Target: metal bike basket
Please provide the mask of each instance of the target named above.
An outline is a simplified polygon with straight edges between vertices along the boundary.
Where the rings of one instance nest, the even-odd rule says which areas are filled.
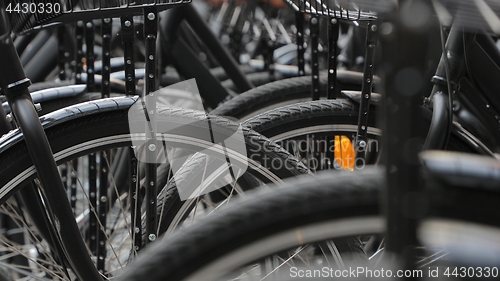
[[[296,12],[300,12],[317,16],[322,16],[339,19],[341,20],[356,21],[372,20],[376,19],[376,14],[371,12],[366,11],[362,11],[359,6],[352,2],[347,0],[285,0],[285,2],[291,6]]]
[[[137,15],[142,14],[144,8],[155,8],[158,12],[164,10],[180,5],[190,3],[192,0],[12,0],[5,3],[10,18],[12,29],[15,33],[22,34],[33,30],[63,23],[75,22],[76,21],[118,17],[122,15]]]

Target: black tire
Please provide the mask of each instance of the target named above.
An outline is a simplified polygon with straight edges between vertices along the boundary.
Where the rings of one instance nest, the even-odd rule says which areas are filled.
[[[299,178],[288,182],[283,189],[260,191],[234,201],[224,209],[189,228],[184,229],[143,252],[132,266],[126,269],[117,281],[129,281],[142,280],[146,275],[150,281],[162,280],[199,280],[200,276],[205,280],[220,280],[221,275],[240,266],[244,266],[271,254],[313,242],[354,235],[381,233],[385,230],[384,220],[380,213],[379,198],[385,182],[385,170],[378,168],[371,168],[359,172],[338,174],[324,173],[313,179]],[[444,222],[466,221],[474,217],[487,217],[480,222],[499,227],[500,214],[479,208],[473,204],[463,205],[450,200],[446,192],[451,191],[453,187],[433,184],[432,188],[439,188],[440,192],[431,192],[424,203],[428,207],[418,214],[419,218],[427,216],[442,216]],[[500,193],[484,188],[476,189],[471,187],[467,189],[461,189],[454,192],[454,198],[460,198],[460,202],[491,198],[486,201],[500,200]],[[287,270],[285,278],[277,280],[291,280]],[[442,204],[444,199],[449,204]],[[430,221],[436,218],[430,217]]]
[[[494,226],[500,226],[500,216],[497,210],[499,203],[500,191],[498,187],[500,183],[500,164],[498,160],[491,157],[460,152],[438,151],[426,151],[419,154],[423,164],[424,177],[426,178],[426,190],[429,197],[433,199],[435,207],[431,209],[431,215],[439,217],[457,217],[463,220]],[[474,210],[477,206],[481,206],[480,210]],[[457,206],[460,206],[460,210],[457,210]]]
[[[47,115],[44,119],[56,124],[46,129],[46,134],[58,164],[71,166],[70,161],[88,154],[118,148],[129,148],[131,144],[128,119],[128,108],[117,109],[101,112],[97,102],[73,106],[66,109],[64,114]],[[20,141],[12,145],[5,145],[0,154],[0,171],[3,175],[0,180],[1,203],[9,209],[12,204],[9,199],[21,188],[32,182],[36,175],[24,141]],[[251,160],[259,164],[259,158],[271,157],[287,163],[285,167],[267,169],[265,161],[260,163],[257,168],[247,170],[264,178],[271,176],[270,181],[274,181],[273,176],[277,179],[308,173],[307,169],[290,155],[266,138],[249,129],[243,129],[244,141],[248,149],[267,149],[252,152],[255,157]],[[213,116],[208,120],[205,113],[191,110],[183,110],[166,108],[157,110],[159,115],[168,115],[171,122],[179,122],[191,127],[188,131],[196,132],[201,127],[206,127],[209,121],[215,137],[229,136],[235,132],[232,128],[240,126],[225,119]],[[127,203],[118,203],[117,209],[112,208],[107,215],[125,224],[124,230],[130,231],[130,226],[127,226],[127,216],[131,214],[122,210]],[[189,142],[190,136],[185,136],[173,141],[169,145],[183,149],[191,149],[206,146],[203,139],[197,143]],[[115,179],[111,178],[110,189],[120,193],[119,200],[127,200],[126,192],[118,190]],[[109,99],[107,104],[115,108],[125,100],[132,104],[133,98]],[[109,163],[105,167],[108,171],[112,171],[112,161],[107,158],[102,158],[99,163]],[[130,248],[130,244],[125,244],[123,251],[129,255],[133,253]],[[19,222],[19,215],[16,220],[28,230],[31,224],[24,222]],[[72,116],[69,121],[61,122],[60,116]],[[117,259],[125,258],[123,265],[130,257],[115,254]],[[112,260],[115,249],[111,246],[111,252],[106,256]],[[12,132],[14,136],[21,137],[20,132]],[[121,250],[123,243],[119,242],[117,250]],[[108,272],[110,276],[114,275],[114,271]],[[123,186],[132,185],[127,181]],[[115,243],[109,240],[104,240],[110,244]],[[56,275],[61,276],[61,269]],[[127,232],[123,235],[133,235]],[[120,261],[117,266],[123,266]],[[72,169],[66,168],[70,173]],[[132,180],[127,176],[128,181]]]
[[[235,97],[219,106],[211,112],[211,114],[223,116],[230,116],[241,120],[245,120],[260,113],[262,113],[271,109],[290,104],[311,100],[311,90],[312,84],[311,77],[295,77],[268,83],[250,90]],[[338,87],[343,90],[360,90],[361,86],[360,82],[355,79],[346,79],[345,83],[338,80]],[[326,97],[326,77],[321,77],[320,81],[322,86],[320,93],[321,97]]]
[[[318,132],[319,129],[327,133],[336,131],[353,133],[357,129],[359,106],[345,99],[338,99],[336,100],[325,100],[311,101],[299,103],[281,107],[258,115],[245,121],[242,124],[270,138],[277,139],[282,139],[279,136],[288,132],[304,128],[319,127],[311,132]],[[376,130],[378,135],[382,133],[376,128],[375,111],[371,110],[368,120],[369,132]],[[344,129],[335,130],[336,126]],[[348,129],[345,125],[352,125]]]
[[[126,270],[119,280],[123,281],[142,280],[146,275],[151,281],[162,280],[194,280],[192,275],[212,263],[216,263],[223,257],[236,252],[246,254],[240,248],[251,245],[246,252],[263,251],[250,259],[246,259],[240,265],[253,262],[268,255],[308,243],[323,240],[318,237],[312,240],[301,230],[331,220],[348,221],[358,217],[378,218],[378,189],[383,183],[382,170],[368,170],[358,173],[336,174],[333,178],[331,173],[312,179],[303,178],[294,179],[277,192],[270,190],[241,197],[231,205],[187,229],[182,230],[140,254],[132,270]],[[256,244],[270,237],[277,237],[290,231],[295,233],[295,244],[283,246],[278,240],[274,240],[274,245],[263,246]],[[203,280],[225,280],[211,275],[221,272],[204,271]],[[322,237],[326,239],[332,238],[353,237],[347,233],[339,236]],[[354,234],[370,234],[358,230]]]
[[[353,145],[357,132],[358,115],[359,109],[358,105],[343,99],[323,100],[304,102],[281,107],[258,115],[247,120],[241,124],[262,134],[276,142],[300,160],[314,172],[323,169],[353,169],[355,165],[359,169],[368,164],[374,164],[378,159],[380,147],[379,143],[382,133],[376,126],[376,115],[373,109],[369,113],[367,132],[367,140],[366,159],[355,162],[355,149]],[[339,140],[341,140],[349,140],[348,144]]]

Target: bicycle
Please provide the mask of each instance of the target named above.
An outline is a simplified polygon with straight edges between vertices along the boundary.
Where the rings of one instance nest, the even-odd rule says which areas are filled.
[[[121,280],[136,280],[142,275],[141,269],[150,270],[145,260],[151,263],[152,255],[157,259],[152,263],[172,263],[174,267],[164,267],[153,276],[160,279],[168,277],[173,280],[182,280],[199,277],[221,279],[227,272],[229,278],[242,277],[252,278],[252,275],[240,275],[240,269],[257,263],[262,270],[269,254],[276,254],[292,248],[291,258],[303,249],[305,243],[326,239],[386,231],[385,254],[393,253],[402,267],[409,270],[415,267],[418,242],[416,238],[417,221],[429,214],[442,216],[446,219],[460,219],[498,226],[498,220],[472,205],[464,203],[472,198],[479,199],[491,208],[497,205],[499,199],[497,190],[487,190],[487,186],[497,186],[498,162],[495,158],[450,154],[439,152],[423,152],[422,160],[430,177],[430,194],[427,198],[420,187],[421,182],[415,171],[421,167],[418,158],[421,121],[419,106],[421,88],[397,88],[398,71],[407,70],[408,64],[416,70],[411,76],[420,74],[423,67],[420,55],[425,52],[425,29],[428,25],[423,21],[414,26],[402,17],[391,17],[390,20],[403,21],[402,26],[395,26],[389,21],[382,40],[395,44],[395,38],[408,40],[399,41],[396,46],[408,48],[386,48],[388,62],[394,66],[387,69],[385,112],[387,119],[384,149],[387,170],[374,170],[342,175],[323,174],[319,179],[311,180],[305,178],[291,183],[289,189],[271,190],[251,198],[241,199],[218,216],[209,217],[190,229],[171,236],[163,246],[148,251],[135,267],[138,271],[123,276]],[[471,34],[457,29],[458,23],[452,27],[448,42],[450,50],[460,50],[460,44]],[[418,8],[429,14],[430,9],[425,2],[402,1],[400,16]],[[324,228],[331,217],[344,222],[343,228]],[[446,47],[442,49],[444,54],[438,73],[448,67]],[[482,164],[480,168],[488,172],[480,174],[468,167],[468,163]],[[377,187],[386,186],[382,203],[377,200]],[[457,77],[447,75],[435,87],[434,95],[447,80]],[[428,138],[433,139],[432,133],[446,137],[450,131],[443,130],[438,133],[431,129]],[[377,209],[384,205],[386,226]],[[194,243],[200,247],[186,252],[186,246]],[[455,74],[459,67],[448,69],[447,73]],[[263,273],[272,273],[282,265],[269,269]],[[452,59],[465,59],[453,52]],[[403,59],[409,54],[413,55],[406,63]],[[445,118],[438,118],[432,122],[440,121],[450,121]],[[352,219],[362,213],[363,220]],[[416,39],[409,48],[409,38]],[[327,193],[331,194],[331,201],[326,200]],[[458,213],[457,207],[468,209]],[[236,274],[231,274],[231,269],[237,269]],[[459,201],[448,200],[447,195]],[[300,235],[295,231],[302,226]],[[400,127],[408,122],[408,127]],[[290,259],[283,258],[286,264]],[[474,185],[481,184],[482,189]],[[225,244],[218,237],[223,237]],[[272,221],[266,220],[274,216]]]
[[[258,280],[274,278],[281,280],[299,280],[298,270],[313,272],[327,269],[326,274],[312,280],[327,280],[344,278],[333,273],[362,268],[366,271],[392,270],[395,278],[396,270],[404,267],[396,264],[400,259],[391,260],[390,256],[382,247],[370,254],[369,263],[343,256],[345,265],[338,267],[335,262],[336,252],[328,243],[359,235],[364,236],[382,235],[387,227],[379,200],[385,183],[383,169],[372,168],[354,173],[333,174],[329,172],[320,173],[314,179],[302,178],[291,179],[279,190],[271,189],[250,193],[245,197],[240,197],[224,208],[187,229],[173,234],[155,246],[142,252],[135,262],[118,280],[139,280],[146,275],[152,280],[195,280],[200,277],[206,280]],[[498,213],[479,209],[470,204],[470,200],[480,200],[481,204],[493,207],[500,199],[498,192],[468,187],[459,189],[455,186],[446,188],[438,181],[429,195],[427,205],[429,220],[423,220],[419,233],[426,238],[424,245],[434,246],[413,259],[416,269],[427,270],[445,264],[452,268],[467,259],[460,247],[465,245],[456,244],[467,240],[452,240],[454,231],[466,232],[466,228],[477,230],[473,235],[484,233],[481,243],[496,245],[498,240],[491,239],[495,232],[483,224],[498,226]],[[480,259],[476,266],[497,266],[493,260]],[[488,257],[499,252],[491,249],[481,248]],[[372,279],[365,273],[350,277]],[[457,206],[465,206],[461,211],[457,211]],[[470,266],[474,263],[462,263],[463,266]],[[387,257],[390,263],[382,262]],[[472,159],[461,159],[468,162]],[[442,163],[442,159],[434,159]]]
[[[109,98],[81,104],[50,113],[39,120],[31,101],[27,88],[29,80],[22,78],[7,94],[14,115],[22,130],[17,129],[2,137],[0,157],[2,163],[2,194],[3,212],[10,216],[24,237],[20,242],[5,235],[2,242],[9,254],[21,260],[3,265],[18,277],[59,278],[93,280],[115,275],[144,245],[154,241],[158,233],[151,221],[157,214],[145,211],[152,198],[156,197],[155,185],[161,186],[161,181],[169,178],[169,171],[154,164],[140,164],[130,149],[132,138],[128,124],[128,111],[137,99],[133,97]],[[258,164],[249,171],[265,182],[276,182],[285,177],[309,173],[307,169],[286,152],[253,131],[245,130],[244,142],[250,147],[267,148],[268,152],[260,151],[260,157],[276,157],[290,164],[287,168],[266,168],[266,164],[257,159],[251,160]],[[205,113],[195,111],[160,108],[157,113],[188,124],[194,133],[211,124],[213,131],[222,136],[233,133],[232,128],[240,126],[225,119],[214,117],[207,118]],[[142,13],[145,8],[152,22],[156,11],[174,4],[169,2],[151,6],[132,5],[76,11],[68,10],[57,17],[42,18],[29,28],[53,21],[67,21],[97,16],[112,16],[111,12],[122,13]],[[10,55],[1,58],[18,67],[3,76],[2,86],[9,82],[7,78],[15,80],[22,70],[9,37],[11,30],[3,30]],[[199,139],[187,144],[188,135],[169,142],[169,147],[183,149],[204,148],[204,140]],[[154,89],[154,60],[146,65],[146,90]],[[146,212],[148,231],[141,234],[141,215]],[[60,180],[60,172],[66,171],[68,176]],[[154,58],[154,48],[148,49],[150,53]],[[25,137],[28,144],[30,155],[24,142]],[[22,187],[23,196],[16,195]],[[154,46],[150,39],[146,46]],[[40,189],[48,186],[53,189],[48,190]],[[147,185],[147,195],[142,194]],[[32,165],[31,157],[37,165]],[[36,180],[36,171],[40,180]],[[4,91],[9,87],[3,86]]]
[[[352,120],[348,124],[351,128],[349,133],[355,135],[352,140],[358,142],[367,141],[360,136],[367,133],[368,128],[367,123],[360,123],[360,120],[366,122],[374,120],[368,118],[368,106],[370,99],[369,93],[359,98],[363,101],[359,109],[358,122],[356,123],[351,116],[353,112],[335,112],[329,115],[328,110],[337,107],[342,108],[342,102],[320,102],[294,106],[281,108],[258,117],[254,120],[248,121],[251,125],[253,121],[256,126],[268,131],[260,131],[264,133],[269,132],[269,136],[275,137],[280,134],[286,135],[287,131],[292,127],[299,131],[301,129],[307,133],[312,133],[315,127],[317,122],[327,123],[330,121],[325,117],[329,117],[337,122],[341,119],[333,119],[338,115],[344,115]],[[443,91],[442,86],[439,82],[444,80],[441,78],[434,78],[435,85],[431,97],[436,103],[433,109],[432,113],[435,117],[430,118],[431,124],[426,145],[428,149],[433,146],[432,140],[438,138],[442,140],[449,138],[450,149],[454,149],[475,152],[493,156],[493,149],[482,142],[490,140],[486,137],[478,138],[463,128],[471,128],[471,121],[476,119],[471,116],[459,123],[454,123],[453,129],[441,130],[436,131],[436,128],[441,128],[436,123],[450,122],[444,114],[444,107],[443,97],[435,94]],[[355,159],[366,160],[363,150],[369,149],[369,146],[360,146],[359,144],[354,146],[355,152],[360,154],[355,156]],[[465,115],[474,109],[473,103],[468,103],[459,108]],[[446,61],[442,61],[435,77],[445,77],[444,72]],[[316,133],[328,134],[329,131],[338,124],[333,123],[331,128],[327,126]],[[318,116],[313,118],[311,111],[317,107]],[[175,183],[171,183],[170,188],[171,192],[175,193]],[[374,163],[378,161],[378,157],[376,155],[369,163]],[[421,138],[426,136],[423,132],[418,132],[417,136]],[[452,44],[456,44],[461,42],[448,41]],[[422,113],[421,111],[412,113],[418,115]],[[497,130],[497,125],[489,130]],[[329,166],[333,165],[334,161],[332,159]],[[451,36],[449,37],[457,40],[457,37]],[[452,130],[454,135],[448,136]],[[177,203],[169,203],[167,204],[180,205]],[[243,108],[241,105],[234,108]],[[303,109],[305,114],[300,114]],[[265,121],[266,125],[261,126]],[[445,144],[441,143],[440,148]],[[309,106],[314,104],[314,108]],[[214,112],[220,113],[216,109]],[[291,112],[287,116],[286,112]],[[456,28],[452,31],[457,32]],[[464,124],[463,127],[458,124]],[[322,107],[324,104],[324,112]],[[258,118],[262,118],[261,122]],[[450,144],[454,144],[453,148]]]

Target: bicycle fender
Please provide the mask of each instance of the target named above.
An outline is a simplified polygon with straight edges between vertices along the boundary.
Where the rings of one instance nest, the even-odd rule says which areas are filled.
[[[125,110],[131,107],[137,99],[137,97],[114,97],[116,98],[111,98],[95,100],[74,105],[55,111],[40,117],[40,121],[44,130],[65,122],[86,116],[117,110]],[[23,135],[20,129],[14,129],[0,138],[0,154],[4,151],[23,140]]]
[[[65,86],[36,91],[30,94],[34,103],[46,102],[47,101],[64,98],[73,97],[83,93],[86,89],[86,85],[72,85],[68,86]],[[10,105],[5,101],[2,105],[6,113],[6,114],[10,113]]]

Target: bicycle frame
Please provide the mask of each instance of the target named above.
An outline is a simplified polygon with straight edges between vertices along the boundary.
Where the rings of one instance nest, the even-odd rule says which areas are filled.
[[[498,118],[499,98],[494,94],[498,88],[495,77],[499,77],[498,64],[500,60],[500,53],[487,33],[465,32],[459,25],[452,25],[447,41],[446,49],[448,53],[449,77],[446,79],[445,60],[441,59],[432,81],[434,85],[430,98],[433,103],[433,117],[424,149],[443,149],[451,126],[449,114],[448,80],[452,88],[454,115],[458,118],[458,122],[483,142],[486,147],[493,151],[497,151],[500,140],[500,135]]]
[[[243,92],[253,88],[253,86],[239,68],[237,63],[232,56],[222,45],[216,36],[202,19],[192,6],[183,6],[165,12],[160,23],[161,40],[164,52],[172,62],[180,74],[187,79],[196,78],[199,85],[201,95],[204,99],[211,107],[215,107],[227,98],[229,94],[220,83],[217,79],[212,76],[207,68],[188,44],[185,39],[176,37],[181,25],[184,20],[189,26],[204,43],[235,84],[238,89]]]
[[[0,57],[2,65],[15,66],[14,70],[5,71],[1,73],[9,73],[4,77],[0,77],[0,85],[6,94],[11,111],[14,117],[22,131],[41,183],[41,193],[39,193],[35,186],[25,188],[21,194],[25,198],[24,203],[29,206],[28,213],[38,214],[41,219],[35,223],[44,237],[59,255],[60,262],[70,264],[79,278],[83,280],[97,280],[102,279],[89,257],[82,257],[81,253],[85,253],[87,249],[82,239],[78,228],[74,219],[72,210],[70,205],[47,139],[41,126],[28,89],[30,83],[25,74],[10,37],[10,31],[7,27],[2,33],[4,35],[0,51],[8,56]],[[226,71],[233,77],[237,74],[240,78],[240,83],[247,84],[244,89],[248,89],[252,86],[241,72],[234,61],[225,60],[222,64],[226,66]],[[154,56],[155,34],[148,34],[146,45],[148,53],[147,57]],[[206,26],[203,22],[197,22],[197,15],[187,10],[188,18],[192,18],[196,26],[203,31]],[[154,79],[148,79],[146,87],[150,91],[156,88]],[[147,74],[156,72],[154,62],[146,65]],[[89,86],[95,85],[94,76],[87,73],[86,79]],[[219,43],[211,44],[212,49],[226,51]],[[229,54],[219,52],[219,57],[232,58]],[[87,33],[87,45],[92,45],[90,33]],[[59,229],[60,238],[54,229],[57,225]],[[1,20],[7,22],[7,18],[3,14]],[[154,189],[149,194],[157,194]],[[146,31],[152,27],[145,26]],[[104,76],[102,81],[108,81]],[[149,228],[155,228],[153,223]],[[64,249],[59,247],[62,243]],[[154,214],[147,217],[155,217]],[[155,206],[150,207],[156,210]],[[232,70],[228,71],[227,67]]]

